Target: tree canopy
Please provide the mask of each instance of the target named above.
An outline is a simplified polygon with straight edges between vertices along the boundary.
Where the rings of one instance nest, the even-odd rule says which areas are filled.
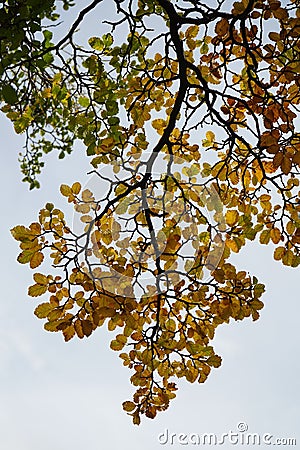
[[[16,131],[26,135],[25,150],[21,159],[21,170],[31,189],[39,186],[38,177],[43,165],[43,154],[57,149],[60,159],[73,150],[75,140],[82,140],[91,163],[91,182],[83,188],[78,181],[60,187],[61,193],[74,208],[74,224],[67,224],[62,211],[49,202],[39,213],[38,219],[29,226],[18,225],[12,229],[12,235],[20,244],[19,262],[37,270],[46,256],[56,270],[53,274],[33,273],[34,283],[27,291],[31,297],[45,296],[35,310],[36,316],[45,320],[44,329],[54,332],[61,331],[66,341],[74,337],[85,338],[104,323],[114,335],[110,348],[119,352],[124,365],[133,371],[130,379],[136,390],[132,400],[123,402],[123,409],[139,424],[141,413],[153,419],[157,412],[167,408],[177,389],[174,379],[183,377],[190,382],[204,382],[212,369],[222,363],[211,344],[218,325],[250,317],[257,321],[262,306],[263,284],[245,270],[239,271],[230,261],[230,254],[239,252],[250,240],[274,246],[274,259],[295,268],[300,264],[300,200],[299,181],[300,151],[299,113],[300,89],[300,0],[256,0],[229,1],[167,0],[95,0],[83,8],[65,36],[59,39],[55,35],[60,2],[67,11],[72,2],[4,0],[0,12],[1,30],[1,54],[0,67],[2,110],[13,123]],[[77,41],[77,32],[90,12],[103,20],[103,33],[94,32],[85,45]]]

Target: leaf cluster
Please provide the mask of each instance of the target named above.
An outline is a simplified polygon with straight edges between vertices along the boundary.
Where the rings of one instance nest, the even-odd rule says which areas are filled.
[[[48,31],[43,29],[44,39],[29,61],[24,53],[14,65],[5,70],[3,110],[14,123],[16,132],[26,132],[28,148],[22,163],[25,180],[36,186],[42,153],[58,148],[60,157],[71,151],[75,138],[82,141],[91,160],[93,183],[86,188],[77,183],[61,185],[61,193],[73,207],[77,218],[72,226],[66,223],[63,212],[49,202],[40,212],[38,220],[28,227],[17,226],[11,232],[22,248],[18,260],[35,269],[47,255],[59,275],[35,273],[29,296],[48,296],[34,311],[38,318],[45,319],[45,330],[62,333],[66,341],[76,336],[83,339],[105,324],[114,335],[110,348],[119,352],[124,365],[132,370],[131,381],[136,390],[132,400],[122,404],[138,425],[142,413],[153,419],[159,411],[165,410],[177,393],[174,379],[183,377],[190,382],[204,382],[212,369],[222,363],[211,344],[217,327],[232,320],[258,319],[262,306],[263,284],[245,270],[237,270],[230,261],[230,255],[239,252],[250,240],[274,247],[274,259],[295,268],[300,265],[300,193],[299,189],[300,137],[298,126],[300,95],[300,8],[298,0],[244,0],[237,2],[218,1],[214,6],[200,1],[113,1],[117,19],[109,23],[110,31],[90,38],[86,47],[76,43],[75,30],[89,12],[105,6],[98,0],[83,9],[65,37],[55,45]]]

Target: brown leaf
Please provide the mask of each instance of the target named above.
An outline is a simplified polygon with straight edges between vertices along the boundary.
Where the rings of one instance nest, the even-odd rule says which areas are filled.
[[[228,19],[223,18],[216,24],[215,28],[215,32],[221,37],[225,36],[228,33],[229,29],[229,24],[227,20]]]
[[[282,172],[286,175],[288,175],[291,170],[292,166],[292,162],[290,158],[288,156],[284,155],[281,165]]]
[[[84,334],[86,337],[90,336],[93,330],[93,325],[91,321],[89,320],[82,320],[81,324],[82,326],[82,330]]]

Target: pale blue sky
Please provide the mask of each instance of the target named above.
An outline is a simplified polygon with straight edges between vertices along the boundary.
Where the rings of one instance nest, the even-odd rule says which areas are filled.
[[[89,166],[82,150],[78,147],[71,156],[59,162],[54,154],[47,156],[47,166],[41,177],[41,189],[29,192],[27,185],[22,183],[17,160],[17,156],[23,144],[23,136],[15,136],[9,121],[1,116],[0,125],[2,139],[1,190],[2,194],[1,215],[1,299],[0,320],[0,450],[71,450],[93,449],[154,450],[165,447],[179,449],[181,445],[161,446],[156,436],[167,428],[174,433],[225,433],[231,430],[236,431],[237,422],[245,421],[249,427],[249,432],[270,433],[277,437],[296,437],[300,446],[299,421],[300,412],[299,341],[299,269],[287,268],[272,260],[272,249],[256,245],[249,246],[234,258],[238,266],[256,275],[267,287],[263,300],[266,304],[259,321],[245,320],[218,328],[215,343],[216,350],[223,358],[222,367],[214,370],[204,385],[181,382],[177,397],[166,412],[159,414],[155,420],[144,419],[140,427],[133,426],[131,420],[122,410],[121,402],[129,399],[133,390],[129,383],[130,370],[123,367],[117,353],[109,349],[110,336],[105,329],[100,329],[87,339],[64,342],[61,335],[43,331],[43,322],[32,315],[38,300],[28,298],[26,293],[32,274],[28,268],[17,263],[18,245],[10,236],[9,229],[18,224],[26,225],[34,221],[39,210],[48,200],[63,208],[72,219],[72,209],[59,194],[59,184],[78,180],[85,184]],[[41,267],[45,273],[50,268],[46,265]]]

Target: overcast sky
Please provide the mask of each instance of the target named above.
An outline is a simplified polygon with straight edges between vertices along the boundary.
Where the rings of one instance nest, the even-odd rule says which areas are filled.
[[[17,158],[23,144],[23,137],[14,134],[11,124],[2,116],[0,121],[2,154],[1,175],[1,257],[0,400],[0,450],[74,450],[93,449],[154,450],[165,447],[178,449],[183,447],[180,443],[163,445],[157,440],[160,433],[215,433],[219,435],[236,430],[239,422],[247,423],[249,433],[270,433],[276,438],[296,438],[300,449],[299,419],[300,415],[299,336],[299,269],[287,268],[272,260],[272,249],[252,244],[235,257],[238,267],[256,275],[267,287],[263,300],[266,306],[262,311],[260,321],[254,322],[250,319],[218,327],[214,346],[223,359],[221,368],[213,370],[206,383],[202,385],[180,381],[177,399],[173,400],[169,409],[152,420],[144,418],[140,427],[133,426],[130,417],[123,412],[121,402],[130,399],[133,389],[129,383],[130,370],[123,367],[117,353],[109,349],[110,336],[105,329],[99,329],[88,339],[64,342],[61,334],[43,331],[43,322],[32,315],[38,300],[27,298],[27,288],[33,278],[28,268],[17,263],[18,245],[10,236],[9,229],[18,224],[27,225],[36,219],[38,211],[48,200],[59,206],[72,218],[72,209],[59,194],[59,184],[77,181],[86,182],[86,173],[90,168],[81,148],[77,148],[71,156],[59,162],[54,154],[47,156],[47,166],[41,178],[41,189],[29,193],[27,185],[22,183]],[[239,444],[233,448],[245,448]],[[48,273],[45,265],[42,272]],[[227,450],[231,445],[223,445]]]

